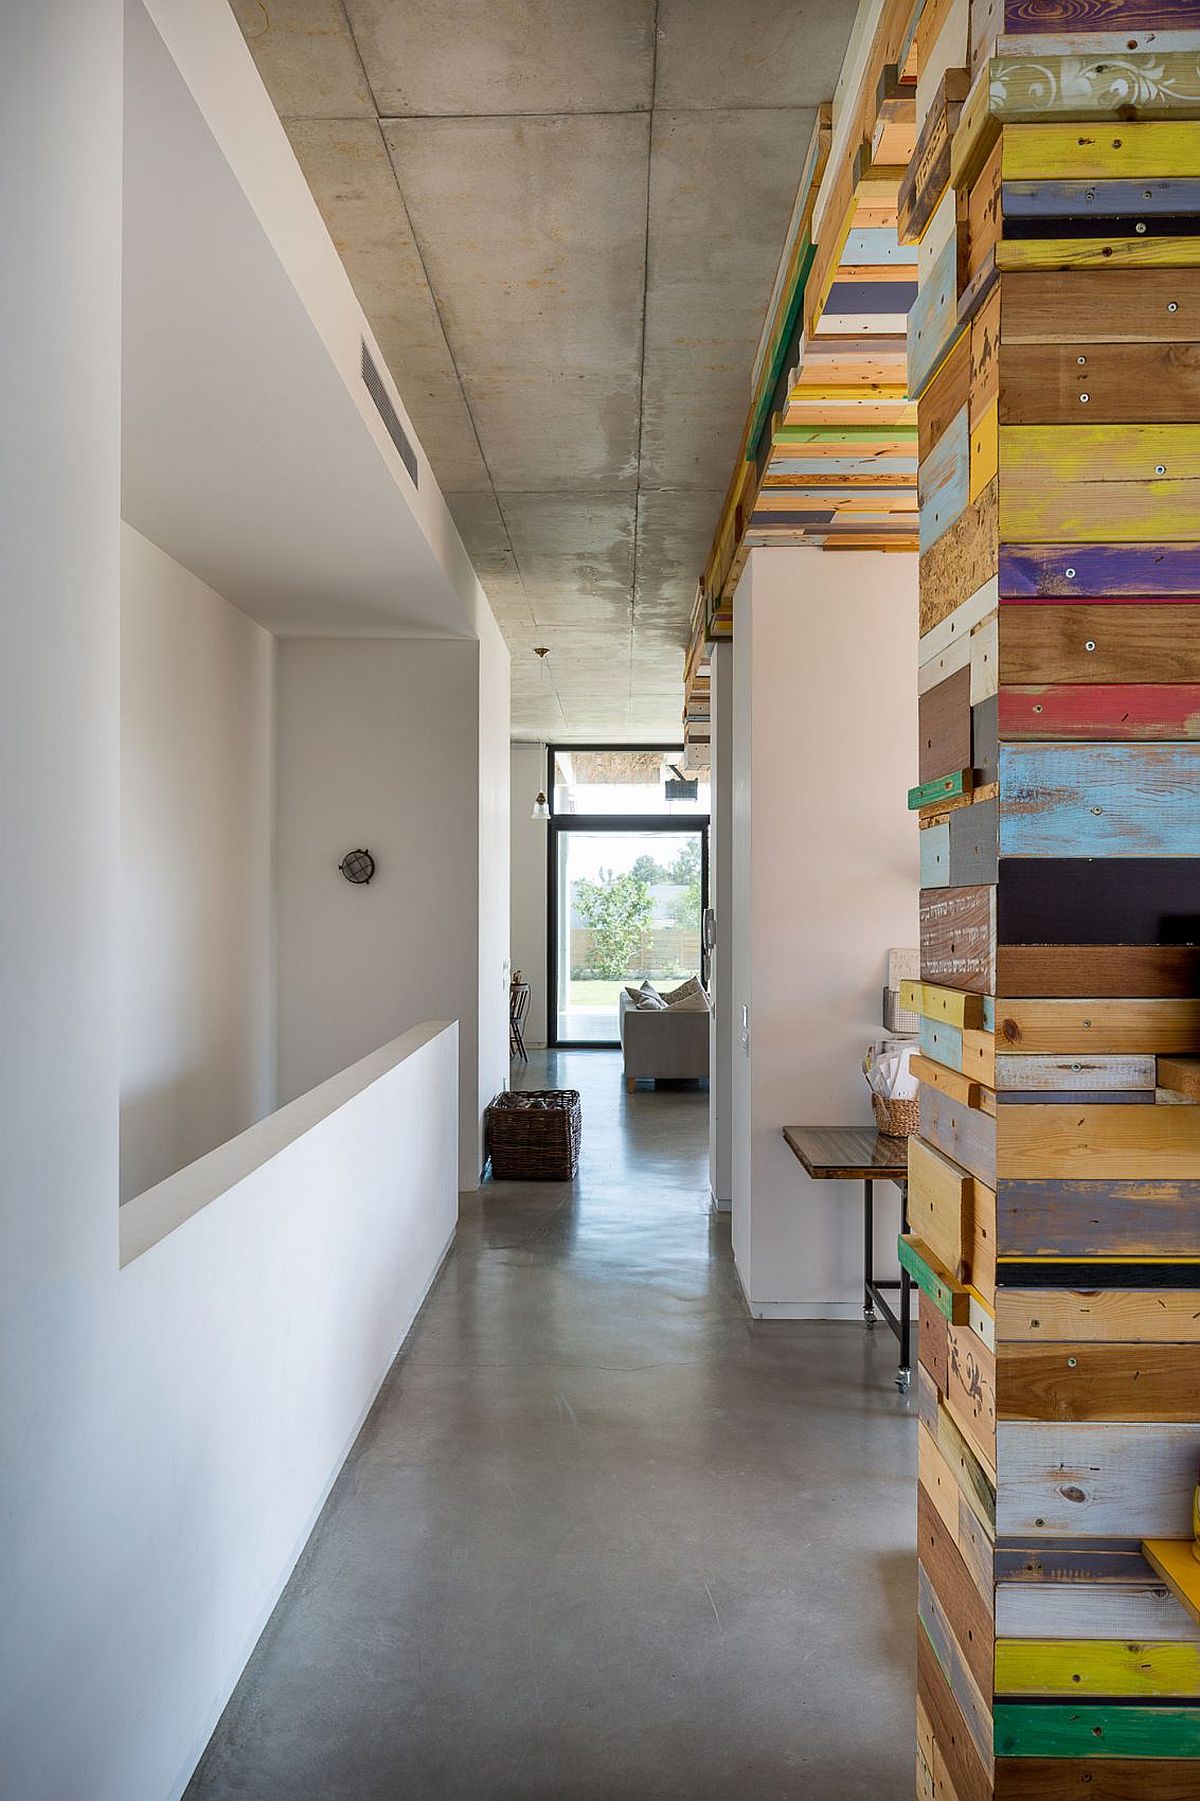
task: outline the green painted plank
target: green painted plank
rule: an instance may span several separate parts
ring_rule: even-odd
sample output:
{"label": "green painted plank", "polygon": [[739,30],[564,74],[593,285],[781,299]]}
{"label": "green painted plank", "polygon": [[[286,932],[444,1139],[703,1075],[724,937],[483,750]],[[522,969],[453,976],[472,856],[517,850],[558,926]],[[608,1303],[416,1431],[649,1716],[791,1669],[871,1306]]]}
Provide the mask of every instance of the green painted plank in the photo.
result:
{"label": "green painted plank", "polygon": [[945,800],[967,796],[972,790],[972,770],[963,769],[912,788],[908,792],[908,810],[916,810]]}
{"label": "green painted plank", "polygon": [[890,425],[854,425],[832,426],[780,425],[774,433],[774,442],[778,444],[836,441],[904,441],[915,442],[919,433],[916,426]]}
{"label": "green painted plank", "polygon": [[807,277],[817,250],[811,239],[807,239],[800,257],[793,290],[782,327],[767,367],[749,433],[746,457],[750,462],[756,460],[761,436],[769,415],[772,399],[784,365],[792,348],[796,326],[802,311]]}
{"label": "green painted plank", "polygon": [[995,1755],[1007,1757],[1115,1758],[1200,1758],[1200,1706],[1156,1706],[1126,1705],[1016,1704],[997,1702],[994,1707]]}
{"label": "green painted plank", "polygon": [[969,1314],[969,1297],[967,1291],[936,1271],[922,1256],[915,1242],[902,1235],[898,1240],[898,1260],[922,1294],[926,1295],[946,1318],[953,1324],[961,1324],[967,1321]]}

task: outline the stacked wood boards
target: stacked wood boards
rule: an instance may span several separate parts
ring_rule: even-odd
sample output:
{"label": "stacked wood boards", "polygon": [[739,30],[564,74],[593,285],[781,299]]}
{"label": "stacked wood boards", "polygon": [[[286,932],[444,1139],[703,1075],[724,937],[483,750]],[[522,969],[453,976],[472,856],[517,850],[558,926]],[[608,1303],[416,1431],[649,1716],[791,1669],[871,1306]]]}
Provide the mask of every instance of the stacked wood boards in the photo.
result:
{"label": "stacked wood boards", "polygon": [[938,49],[918,64],[918,152],[902,191],[901,229],[919,249],[920,286],[907,331],[910,393],[918,398],[920,593],[920,781],[909,797],[921,834],[921,977],[905,998],[920,1016],[920,1135],[910,1143],[910,1232],[900,1255],[920,1287],[918,1795],[1133,1799],[1200,1795],[1200,1620],[1168,1576],[1187,1552],[1200,1442],[1200,511],[1200,13],[1182,0],[929,0],[921,11]]}

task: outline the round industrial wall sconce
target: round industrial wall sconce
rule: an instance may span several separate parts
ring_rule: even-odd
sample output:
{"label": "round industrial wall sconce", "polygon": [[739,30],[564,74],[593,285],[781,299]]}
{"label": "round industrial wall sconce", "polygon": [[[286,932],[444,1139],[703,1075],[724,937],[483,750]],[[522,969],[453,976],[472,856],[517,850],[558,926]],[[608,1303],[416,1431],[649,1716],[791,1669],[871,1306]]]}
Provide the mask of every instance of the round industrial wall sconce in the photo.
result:
{"label": "round industrial wall sconce", "polygon": [[339,869],[347,881],[355,885],[364,885],[370,882],[376,870],[375,860],[368,850],[360,848],[347,853],[339,865]]}

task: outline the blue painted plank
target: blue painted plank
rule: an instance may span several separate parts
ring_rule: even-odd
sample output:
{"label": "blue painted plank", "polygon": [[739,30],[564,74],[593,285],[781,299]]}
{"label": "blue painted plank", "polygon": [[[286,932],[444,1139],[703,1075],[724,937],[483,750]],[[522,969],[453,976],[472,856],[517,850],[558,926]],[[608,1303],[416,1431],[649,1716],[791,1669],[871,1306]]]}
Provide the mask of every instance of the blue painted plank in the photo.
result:
{"label": "blue painted plank", "polygon": [[1000,746],[1000,853],[1002,857],[1200,857],[1200,743],[1027,743]]}
{"label": "blue painted plank", "polygon": [[855,474],[883,474],[896,477],[917,475],[917,457],[833,457],[821,459],[784,456],[777,447],[772,455],[770,466],[772,474],[786,475]]}
{"label": "blue painted plank", "polygon": [[919,1041],[921,1053],[932,1060],[961,1073],[963,1066],[963,1045],[962,1032],[959,1028],[921,1016],[919,1023]]}
{"label": "blue painted plank", "polygon": [[918,258],[918,245],[900,245],[894,227],[857,228],[849,233],[840,260],[845,266],[916,265]]}
{"label": "blue painted plank", "polygon": [[909,315],[907,333],[908,367],[908,389],[910,397],[917,398],[963,328],[958,323],[957,265],[958,250],[956,234],[952,233],[922,283]]}
{"label": "blue painted plank", "polygon": [[921,887],[926,888],[948,888],[950,884],[950,828],[943,820],[941,825],[932,825],[916,835],[921,837]]}
{"label": "blue painted plank", "polygon": [[1090,181],[1064,180],[1009,181],[1002,184],[1002,208],[1005,219],[1021,217],[1034,218],[1085,218],[1183,216],[1200,213],[1200,180],[1188,178],[1153,178],[1142,180],[1115,179]]}
{"label": "blue painted plank", "polygon": [[970,439],[967,408],[965,404],[947,427],[918,469],[918,496],[920,508],[919,550],[925,555],[968,506],[970,477]]}

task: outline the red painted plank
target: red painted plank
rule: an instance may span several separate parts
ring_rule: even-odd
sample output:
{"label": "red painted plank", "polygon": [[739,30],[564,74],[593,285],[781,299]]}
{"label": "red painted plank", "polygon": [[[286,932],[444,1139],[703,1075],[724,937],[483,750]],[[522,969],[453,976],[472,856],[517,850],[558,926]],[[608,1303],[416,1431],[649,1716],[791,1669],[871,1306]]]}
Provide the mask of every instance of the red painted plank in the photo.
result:
{"label": "red painted plank", "polygon": [[[1073,604],[1093,606],[1116,605],[1136,606],[1176,605],[1200,604],[1200,595],[1184,595],[1165,593],[1150,595],[1133,595],[1118,593],[1084,594],[1071,597]],[[1048,592],[1032,594],[1002,593],[998,597],[1000,606],[1017,605],[1050,605],[1063,604],[1066,595],[1060,593]]]}
{"label": "red painted plank", "polygon": [[1200,737],[1200,684],[1114,684],[1110,685],[1058,684],[1001,688],[998,697],[998,728],[1001,741],[1053,740],[1146,741],[1194,740]]}

